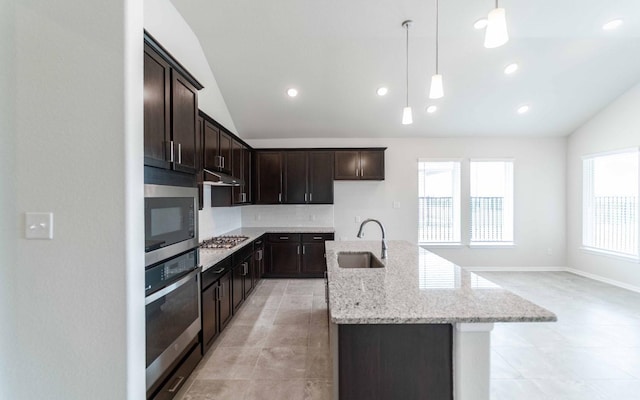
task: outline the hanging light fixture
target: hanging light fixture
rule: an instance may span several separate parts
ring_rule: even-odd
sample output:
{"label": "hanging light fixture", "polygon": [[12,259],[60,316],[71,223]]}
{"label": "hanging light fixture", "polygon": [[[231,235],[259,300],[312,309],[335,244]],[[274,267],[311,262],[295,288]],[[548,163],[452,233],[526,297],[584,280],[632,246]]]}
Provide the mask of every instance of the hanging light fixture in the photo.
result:
{"label": "hanging light fixture", "polygon": [[411,106],[410,108],[409,103],[409,28],[412,23],[412,20],[407,20],[402,23],[402,27],[406,28],[406,105],[403,110],[402,121],[402,125],[408,125],[413,123]]}
{"label": "hanging light fixture", "polygon": [[443,97],[444,93],[443,88],[443,82],[442,75],[439,74],[439,0],[436,0],[436,28],[435,57],[435,74],[432,76],[430,89],[429,96],[430,99],[437,99]]}
{"label": "hanging light fixture", "polygon": [[494,9],[490,11],[487,18],[488,22],[485,33],[485,37],[484,46],[487,48],[494,48],[499,47],[507,43],[509,39],[506,21],[506,13],[504,8],[499,8],[498,4],[498,0],[496,0]]}

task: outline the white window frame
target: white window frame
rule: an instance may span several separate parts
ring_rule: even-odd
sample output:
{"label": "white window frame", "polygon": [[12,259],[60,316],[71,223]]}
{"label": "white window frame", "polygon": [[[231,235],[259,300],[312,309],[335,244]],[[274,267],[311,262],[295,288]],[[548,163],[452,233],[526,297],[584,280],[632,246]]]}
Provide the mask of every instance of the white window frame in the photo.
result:
{"label": "white window frame", "polygon": [[[469,233],[469,247],[486,247],[497,248],[501,247],[510,248],[515,246],[515,169],[516,167],[514,158],[477,158],[469,160],[469,218],[468,225]],[[507,218],[503,217],[504,222],[502,227],[503,235],[511,240],[489,241],[474,241],[472,237],[473,225],[473,216],[471,211],[472,201],[472,184],[473,180],[472,173],[472,167],[473,163],[480,163],[482,162],[501,162],[510,163],[511,167],[506,178],[507,187],[506,188],[507,192],[504,197],[503,214]]]}
{"label": "white window frame", "polygon": [[[590,154],[582,156],[582,181],[583,185],[582,202],[582,250],[599,255],[625,260],[640,261],[640,159],[640,146],[610,151]],[[595,233],[594,224],[593,184],[594,175],[592,170],[593,166],[592,161],[597,158],[611,156],[618,154],[626,154],[629,153],[636,153],[638,158],[638,176],[636,202],[636,218],[637,220],[635,254],[631,254],[602,247],[597,247],[594,237]]]}
{"label": "white window frame", "polygon": [[[420,164],[428,162],[436,163],[440,162],[445,163],[457,163],[457,176],[454,176],[453,187],[453,239],[450,241],[422,241],[420,237],[418,239],[420,245],[427,247],[452,247],[461,246],[461,205],[462,201],[461,184],[461,179],[463,164],[463,159],[447,158],[418,158],[418,179],[420,179]],[[419,187],[420,183],[418,181],[418,202],[420,198]],[[421,228],[419,225],[418,230],[418,235]],[[418,208],[418,214],[420,211]]]}

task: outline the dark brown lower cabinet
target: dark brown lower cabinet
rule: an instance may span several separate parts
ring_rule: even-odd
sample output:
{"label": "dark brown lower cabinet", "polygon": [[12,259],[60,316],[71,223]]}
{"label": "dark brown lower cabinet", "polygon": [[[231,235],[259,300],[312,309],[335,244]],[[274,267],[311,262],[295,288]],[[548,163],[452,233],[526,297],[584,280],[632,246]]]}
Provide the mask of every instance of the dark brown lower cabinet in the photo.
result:
{"label": "dark brown lower cabinet", "polygon": [[379,400],[397,399],[410,400],[453,400],[452,340],[452,326],[447,324],[421,324],[371,325],[338,325],[339,399],[356,399]]}
{"label": "dark brown lower cabinet", "polygon": [[204,354],[211,346],[213,342],[220,332],[219,325],[219,283],[217,282],[202,291],[202,300],[201,298],[202,313],[201,317],[202,321],[202,353]]}
{"label": "dark brown lower cabinet", "polygon": [[232,284],[233,314],[237,311],[244,300],[244,288],[243,290],[244,271],[243,266],[239,264],[235,264],[233,268],[232,273]]}
{"label": "dark brown lower cabinet", "polygon": [[301,234],[283,233],[281,234],[268,234],[266,244],[266,255],[265,276],[270,277],[323,277],[324,271],[326,271],[325,248],[325,240],[333,240],[334,234],[320,233],[322,234],[305,233]]}
{"label": "dark brown lower cabinet", "polygon": [[232,317],[233,306],[232,297],[232,272],[228,271],[220,280],[219,285],[219,330],[221,331],[227,326],[230,321]]}

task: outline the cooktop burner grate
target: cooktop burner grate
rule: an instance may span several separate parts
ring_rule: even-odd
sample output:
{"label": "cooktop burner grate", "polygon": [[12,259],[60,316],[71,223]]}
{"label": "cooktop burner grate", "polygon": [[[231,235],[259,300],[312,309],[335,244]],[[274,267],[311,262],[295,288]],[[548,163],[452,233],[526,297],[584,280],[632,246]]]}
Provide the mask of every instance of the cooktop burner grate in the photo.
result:
{"label": "cooktop burner grate", "polygon": [[248,236],[236,235],[223,235],[207,239],[200,243],[200,248],[211,249],[229,249],[234,247],[240,243],[248,239]]}

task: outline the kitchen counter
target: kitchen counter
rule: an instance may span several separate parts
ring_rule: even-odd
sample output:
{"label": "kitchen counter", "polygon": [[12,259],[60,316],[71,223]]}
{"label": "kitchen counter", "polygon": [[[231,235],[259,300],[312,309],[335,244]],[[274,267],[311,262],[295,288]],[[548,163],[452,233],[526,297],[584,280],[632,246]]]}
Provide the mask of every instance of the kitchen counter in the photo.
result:
{"label": "kitchen counter", "polygon": [[418,323],[443,324],[450,323],[533,322],[556,321],[555,314],[477,275],[472,273],[433,253],[404,241],[388,241],[388,258],[384,262],[385,268],[339,268],[337,261],[337,252],[369,251],[380,259],[381,241],[356,241],[342,242],[328,241],[326,245],[329,292],[329,307],[332,322],[338,324],[395,324]]}
{"label": "kitchen counter", "polygon": [[327,279],[330,326],[330,343],[333,362],[333,399],[366,398],[372,400],[381,400],[391,398],[434,398],[446,400],[490,400],[490,335],[494,322],[534,322],[557,321],[555,314],[433,253],[404,241],[388,241],[388,256],[382,268],[342,268],[338,266],[338,252],[370,252],[380,260],[382,243],[378,241],[326,241]]}
{"label": "kitchen counter", "polygon": [[267,233],[335,233],[334,227],[251,227],[247,228],[241,228],[224,233],[221,235],[233,235],[246,236],[249,238],[231,249],[199,249],[200,264],[203,272],[245,246],[251,244],[254,240]]}

